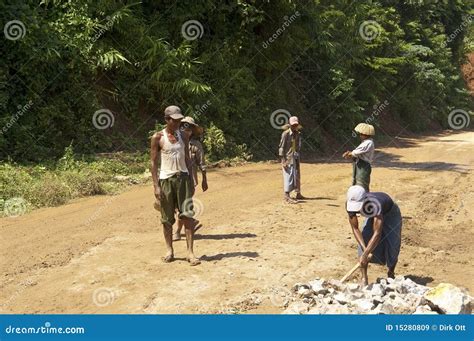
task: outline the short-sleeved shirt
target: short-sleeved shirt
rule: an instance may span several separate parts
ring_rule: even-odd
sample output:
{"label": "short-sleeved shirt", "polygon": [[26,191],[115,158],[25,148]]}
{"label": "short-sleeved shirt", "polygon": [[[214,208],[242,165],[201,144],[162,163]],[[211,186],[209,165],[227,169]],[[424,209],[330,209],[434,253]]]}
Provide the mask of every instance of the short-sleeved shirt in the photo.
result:
{"label": "short-sleeved shirt", "polygon": [[[392,208],[394,203],[391,197],[387,194],[383,192],[368,192],[363,205],[360,214],[366,217],[372,217],[389,213]],[[349,211],[349,215],[354,215],[355,213]]]}

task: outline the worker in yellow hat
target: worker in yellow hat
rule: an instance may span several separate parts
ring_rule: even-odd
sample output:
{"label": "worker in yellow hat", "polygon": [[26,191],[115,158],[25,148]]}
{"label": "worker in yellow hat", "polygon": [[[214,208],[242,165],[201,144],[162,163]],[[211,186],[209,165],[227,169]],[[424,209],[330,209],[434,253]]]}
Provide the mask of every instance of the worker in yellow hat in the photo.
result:
{"label": "worker in yellow hat", "polygon": [[351,151],[346,151],[342,156],[346,159],[353,161],[353,178],[352,185],[361,185],[366,191],[370,191],[370,178],[372,169],[371,165],[373,161],[375,149],[373,138],[375,134],[375,130],[372,125],[365,123],[360,123],[355,127],[354,131],[358,133],[362,142],[361,142],[357,148]]}

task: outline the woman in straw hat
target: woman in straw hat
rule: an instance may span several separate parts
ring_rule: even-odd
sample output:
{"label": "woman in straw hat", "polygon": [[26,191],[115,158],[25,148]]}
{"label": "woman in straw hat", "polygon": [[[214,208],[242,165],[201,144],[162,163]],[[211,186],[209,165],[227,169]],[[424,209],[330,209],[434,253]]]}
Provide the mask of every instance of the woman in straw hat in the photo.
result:
{"label": "woman in straw hat", "polygon": [[368,192],[370,188],[370,179],[372,167],[371,165],[373,161],[375,147],[374,142],[372,137],[375,135],[375,129],[371,124],[361,123],[355,127],[354,131],[358,133],[362,142],[357,148],[352,151],[346,151],[343,155],[344,158],[353,161],[353,178],[352,185],[360,185]]}
{"label": "woman in straw hat", "polygon": [[[199,138],[203,133],[203,128],[198,125],[192,117],[188,116],[181,120],[181,130],[189,139],[189,150],[191,162],[191,175],[193,178],[195,188],[198,184],[198,168],[202,174],[202,189],[204,193],[208,188],[206,169],[205,162],[204,150]],[[178,226],[176,231],[173,235],[173,240],[180,240],[181,236],[181,232],[183,225],[182,221],[178,219],[177,224]],[[196,232],[202,225],[196,220],[194,232]]]}

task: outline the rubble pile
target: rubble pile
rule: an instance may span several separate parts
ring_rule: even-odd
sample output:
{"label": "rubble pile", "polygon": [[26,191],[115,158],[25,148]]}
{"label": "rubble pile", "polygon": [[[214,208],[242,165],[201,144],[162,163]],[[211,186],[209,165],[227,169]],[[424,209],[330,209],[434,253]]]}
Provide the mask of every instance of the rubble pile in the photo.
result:
{"label": "rubble pile", "polygon": [[292,297],[289,301],[284,314],[472,314],[473,299],[467,291],[450,284],[442,283],[433,288],[418,284],[408,278],[398,276],[394,279],[378,279],[377,282],[364,287],[356,283],[342,283],[337,280],[316,279],[306,284],[298,283],[292,289]]}

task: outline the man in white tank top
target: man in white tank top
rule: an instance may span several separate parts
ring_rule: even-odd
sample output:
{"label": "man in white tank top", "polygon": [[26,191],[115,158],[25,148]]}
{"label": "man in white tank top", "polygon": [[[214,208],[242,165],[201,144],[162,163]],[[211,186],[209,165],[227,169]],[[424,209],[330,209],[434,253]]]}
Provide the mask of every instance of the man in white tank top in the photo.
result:
{"label": "man in white tank top", "polygon": [[[192,197],[194,190],[193,180],[190,175],[191,165],[191,161],[189,155],[189,142],[187,137],[179,131],[181,119],[184,118],[179,107],[175,106],[168,106],[165,110],[166,129],[154,134],[151,139],[151,168],[154,187],[154,194],[157,201],[160,205],[164,235],[167,248],[167,253],[163,259],[164,262],[168,263],[174,260],[174,252],[172,242],[172,227],[175,221],[175,211],[178,210],[180,219],[184,222],[188,252],[187,260],[192,266],[200,264],[200,260],[194,255],[193,247],[194,231],[194,215]],[[161,168],[158,175],[158,165],[161,159]]]}

